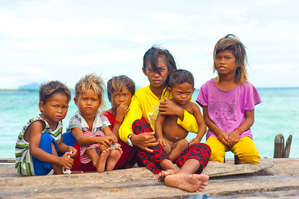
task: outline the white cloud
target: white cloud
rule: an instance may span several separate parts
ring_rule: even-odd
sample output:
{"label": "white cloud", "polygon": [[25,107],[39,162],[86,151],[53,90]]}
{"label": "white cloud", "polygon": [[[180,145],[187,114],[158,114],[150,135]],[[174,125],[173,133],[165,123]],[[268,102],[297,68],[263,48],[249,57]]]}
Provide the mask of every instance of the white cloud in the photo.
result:
{"label": "white cloud", "polygon": [[298,76],[299,32],[298,23],[299,15],[296,9],[298,5],[297,1],[291,1],[267,0],[250,2],[230,1],[226,2],[220,1],[205,2],[193,1],[184,2],[178,1],[154,1],[149,4],[145,5],[145,1],[133,1],[129,3],[120,1],[111,2],[99,1],[63,1],[52,0],[48,1],[21,1],[0,7],[0,51],[1,55],[0,64],[1,69],[0,82],[1,87],[13,88],[32,81],[39,81],[57,79],[65,82],[72,87],[78,79],[85,74],[93,72],[98,73],[106,80],[115,75],[126,74],[133,78],[139,86],[147,84],[147,80],[141,70],[143,53],[154,44],[168,49],[174,55],[179,67],[184,67],[194,73],[197,87],[213,76],[212,69],[212,51],[217,40],[228,33],[235,33],[246,46],[249,59],[249,76],[256,86],[299,86],[299,81],[294,80]]}

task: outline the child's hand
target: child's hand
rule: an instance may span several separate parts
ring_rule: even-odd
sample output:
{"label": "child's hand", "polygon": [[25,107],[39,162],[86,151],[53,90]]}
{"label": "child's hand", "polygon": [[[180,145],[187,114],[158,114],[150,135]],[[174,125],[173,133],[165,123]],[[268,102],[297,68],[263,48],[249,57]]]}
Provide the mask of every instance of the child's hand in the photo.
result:
{"label": "child's hand", "polygon": [[164,137],[160,138],[159,137],[158,141],[162,146],[164,150],[165,150],[167,154],[170,153],[171,149],[171,146],[170,145]]}
{"label": "child's hand", "polygon": [[129,108],[128,104],[124,103],[122,103],[117,107],[116,114],[116,119],[117,121],[121,121],[122,122],[126,114],[129,110]]}
{"label": "child's hand", "polygon": [[174,115],[178,116],[183,115],[184,109],[174,103],[173,101],[169,100],[166,98],[164,102],[160,102],[159,109],[159,113],[162,115]]}
{"label": "child's hand", "polygon": [[59,164],[65,168],[66,169],[70,170],[72,168],[73,164],[73,159],[70,157],[67,156],[71,154],[69,152],[65,152],[67,153],[63,153],[65,154],[61,157],[60,158]]}
{"label": "child's hand", "polygon": [[155,132],[145,132],[140,134],[139,134],[131,137],[131,142],[132,140],[133,145],[141,149],[142,150],[152,153],[153,151],[154,150],[149,147],[156,146],[159,144],[155,136]]}
{"label": "child's hand", "polygon": [[194,138],[189,142],[191,146],[191,144],[196,144],[201,142],[201,139],[200,139],[196,137]]}
{"label": "child's hand", "polygon": [[231,146],[231,147],[235,144],[240,140],[240,135],[238,131],[236,130],[232,131],[228,136],[229,142],[229,146]]}
{"label": "child's hand", "polygon": [[77,153],[77,149],[71,146],[68,146],[68,152],[71,152],[69,153],[72,158],[75,157],[76,157]]}
{"label": "child's hand", "polygon": [[219,140],[220,141],[227,146],[230,146],[229,137],[228,139],[228,134],[226,132],[222,131],[221,132],[217,134],[217,137]]}
{"label": "child's hand", "polygon": [[114,141],[113,143],[117,143],[118,141],[118,137],[117,139],[116,135],[112,134],[112,137]]}
{"label": "child's hand", "polygon": [[114,142],[114,138],[111,136],[103,136],[99,137],[95,137],[97,138],[97,143],[106,147],[107,148],[109,148]]}
{"label": "child's hand", "polygon": [[105,146],[101,144],[98,145],[100,146],[98,146],[101,152],[107,149],[108,147]]}

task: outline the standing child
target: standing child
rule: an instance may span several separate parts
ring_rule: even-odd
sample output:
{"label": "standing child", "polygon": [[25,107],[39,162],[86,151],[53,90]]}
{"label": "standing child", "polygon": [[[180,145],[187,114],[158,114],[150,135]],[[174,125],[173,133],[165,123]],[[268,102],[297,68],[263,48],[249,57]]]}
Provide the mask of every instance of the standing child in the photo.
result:
{"label": "standing child", "polygon": [[[192,73],[186,70],[178,70],[171,73],[169,77],[168,89],[172,96],[172,101],[183,108],[190,113],[195,116],[199,129],[196,137],[189,143],[191,144],[201,143],[200,142],[205,132],[206,127],[203,120],[199,107],[195,103],[191,102],[193,91],[194,93],[194,79]],[[171,161],[175,161],[179,156],[188,146],[189,142],[185,139],[188,134],[186,130],[177,124],[177,116],[173,116],[161,115],[159,112],[155,125],[155,132],[159,142],[163,147],[167,154],[168,154]]]}
{"label": "standing child", "polygon": [[[111,124],[110,128],[111,128],[115,136],[119,137],[119,128],[123,120],[129,109],[130,101],[131,103],[131,98],[135,92],[135,84],[132,79],[124,75],[122,75],[113,77],[108,81],[107,86],[108,98],[112,105],[112,107],[108,110],[103,113],[108,119]],[[127,168],[132,167],[135,162],[136,151],[135,147],[131,147],[121,140],[119,142],[123,151],[122,155],[114,169]]]}
{"label": "standing child", "polygon": [[233,35],[229,34],[217,42],[215,46],[213,55],[214,61],[214,68],[217,72],[218,76],[206,82],[201,88],[198,96],[197,101],[203,108],[204,119],[209,129],[207,135],[207,143],[211,148],[212,153],[210,160],[215,161],[224,162],[225,156],[225,151],[230,150],[238,157],[241,163],[247,163],[258,164],[260,159],[258,151],[252,139],[252,134],[250,128],[253,124],[254,120],[254,106],[261,102],[259,95],[255,87],[247,81],[246,62],[246,53],[245,48],[241,41]]}
{"label": "standing child", "polygon": [[110,124],[107,118],[103,115],[99,113],[99,108],[104,104],[103,94],[104,96],[103,82],[101,78],[93,74],[90,74],[81,79],[76,85],[75,90],[75,96],[74,100],[79,110],[70,120],[68,131],[71,131],[73,135],[80,145],[80,164],[89,164],[91,161],[97,172],[102,172],[105,170],[112,170],[115,166],[121,155],[122,151],[119,144],[117,144],[117,137],[114,135],[109,127]]}
{"label": "standing child", "polygon": [[[51,174],[53,169],[55,174],[63,174],[63,168],[70,169],[73,164],[73,159],[67,156],[75,157],[77,152],[75,148],[65,145],[62,140],[62,121],[66,116],[71,95],[69,89],[63,84],[58,81],[51,81],[41,86],[39,92],[39,108],[42,113],[30,120],[19,135],[16,144],[15,150],[16,160],[16,164],[15,166],[19,174],[24,176],[43,175]],[[58,152],[66,153],[61,157],[58,156]]]}
{"label": "standing child", "polygon": [[[197,132],[198,128],[196,120],[193,115],[170,100],[171,95],[166,88],[169,74],[176,70],[176,64],[174,59],[168,50],[152,47],[144,54],[143,61],[143,65],[142,69],[149,81],[149,85],[136,91],[131,101],[130,108],[119,130],[120,139],[132,146],[138,147],[137,155],[139,163],[143,165],[154,173],[160,173],[159,176],[164,181],[166,185],[192,192],[198,191],[202,191],[206,185],[209,177],[203,174],[199,174],[206,165],[210,156],[210,150],[208,145],[200,143],[191,145],[183,152],[175,163],[169,160],[167,154],[158,142],[153,131],[156,119],[159,112],[163,115],[169,115],[176,116],[178,124],[188,131]],[[165,99],[165,101],[160,101]]]}

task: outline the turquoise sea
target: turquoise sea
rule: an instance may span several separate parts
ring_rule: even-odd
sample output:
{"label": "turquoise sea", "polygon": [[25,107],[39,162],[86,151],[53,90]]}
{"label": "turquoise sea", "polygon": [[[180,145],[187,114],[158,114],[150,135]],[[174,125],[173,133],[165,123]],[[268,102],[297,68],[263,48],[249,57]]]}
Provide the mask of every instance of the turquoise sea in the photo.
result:
{"label": "turquoise sea", "polygon": [[[255,122],[252,128],[255,142],[262,157],[273,157],[274,145],[274,138],[276,134],[281,133],[286,137],[291,133],[293,136],[293,140],[291,148],[290,157],[299,157],[299,135],[297,131],[299,131],[299,88],[259,88],[258,90],[262,99],[262,103],[256,106],[255,113]],[[39,113],[38,104],[38,91],[0,91],[0,158],[14,158],[14,148],[16,139],[19,132],[29,119],[33,117]],[[72,100],[68,112],[66,119],[64,121],[64,126],[66,127],[71,116],[75,113],[76,108]],[[111,106],[106,97],[106,110]],[[195,99],[199,90],[195,90],[193,98]],[[232,153],[227,153],[228,157],[232,157]],[[188,137],[191,139],[195,134],[192,134]]]}

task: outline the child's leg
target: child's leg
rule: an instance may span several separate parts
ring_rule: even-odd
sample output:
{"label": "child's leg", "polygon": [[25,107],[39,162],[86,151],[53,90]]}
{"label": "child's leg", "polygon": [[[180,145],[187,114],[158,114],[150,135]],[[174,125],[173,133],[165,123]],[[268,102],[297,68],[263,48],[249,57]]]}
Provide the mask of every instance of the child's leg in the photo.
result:
{"label": "child's leg", "polygon": [[[53,168],[55,174],[63,174],[63,169],[60,165],[56,164],[52,164],[52,168]],[[57,151],[56,151],[54,143],[53,142],[51,143],[52,149],[52,155],[58,156]]]}
{"label": "child's leg", "polygon": [[247,163],[254,164],[258,164],[260,159],[260,156],[255,144],[252,139],[247,136],[243,136],[232,148],[233,149],[231,149],[234,154],[237,155],[241,163]]}
{"label": "child's leg", "polygon": [[211,161],[215,161],[224,163],[225,153],[227,147],[221,142],[219,141],[217,137],[213,136],[210,136],[206,142],[207,146],[208,144],[211,150],[211,155],[209,160]]}
{"label": "child's leg", "polygon": [[[137,149],[137,156],[141,164],[154,173],[158,174],[159,173],[164,169],[172,169],[177,166],[171,162],[168,158],[167,154],[160,144],[159,145],[149,148],[153,149],[153,152],[151,153],[141,150]],[[141,119],[142,120],[137,120],[133,123],[132,128],[135,134],[140,134],[146,132],[152,132],[151,126],[145,121]]]}
{"label": "child's leg", "polygon": [[101,172],[105,171],[105,170],[107,159],[110,153],[111,149],[109,148],[103,149],[105,148],[101,148],[101,152],[98,159],[95,167],[96,167],[97,172]]}
{"label": "child's leg", "polygon": [[86,153],[87,155],[91,160],[94,166],[96,167],[96,166],[99,156],[95,148],[88,148],[87,150],[86,148]]}
{"label": "child's leg", "polygon": [[183,140],[178,141],[175,146],[172,150],[169,155],[169,159],[172,161],[176,160],[183,151],[187,148],[189,143],[188,142],[186,139],[181,139]]}
{"label": "child's leg", "polygon": [[[35,175],[47,175],[53,168],[55,172],[57,174],[63,173],[62,172],[62,168],[61,166],[52,164],[48,162],[41,161],[32,156],[33,165],[34,169]],[[40,144],[40,148],[46,152],[50,154],[58,156],[57,155],[57,145],[55,141],[50,134],[46,133],[43,133],[41,136]]]}
{"label": "child's leg", "polygon": [[116,164],[120,158],[122,154],[122,149],[120,148],[120,144],[116,149],[112,150],[111,151],[109,156],[107,160],[107,163],[106,170],[109,171],[113,170]]}

